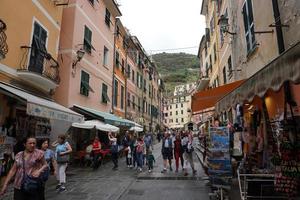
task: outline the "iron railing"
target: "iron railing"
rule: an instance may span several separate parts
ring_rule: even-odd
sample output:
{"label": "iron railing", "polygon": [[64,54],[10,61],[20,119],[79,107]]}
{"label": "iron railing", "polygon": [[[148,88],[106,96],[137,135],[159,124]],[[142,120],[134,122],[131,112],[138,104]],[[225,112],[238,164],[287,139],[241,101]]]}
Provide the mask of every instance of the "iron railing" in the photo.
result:
{"label": "iron railing", "polygon": [[20,71],[26,71],[38,74],[48,79],[49,79],[57,84],[59,84],[60,80],[59,73],[59,65],[57,61],[48,53],[43,51],[44,50],[35,49],[30,46],[21,46],[21,49],[23,52],[22,58],[20,64],[20,69],[17,70]]}

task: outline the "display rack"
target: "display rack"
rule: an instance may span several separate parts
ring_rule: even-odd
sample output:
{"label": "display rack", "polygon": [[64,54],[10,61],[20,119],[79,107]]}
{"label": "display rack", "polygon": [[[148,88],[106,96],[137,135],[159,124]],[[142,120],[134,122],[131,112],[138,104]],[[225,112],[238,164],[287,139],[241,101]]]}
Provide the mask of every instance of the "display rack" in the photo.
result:
{"label": "display rack", "polygon": [[[256,199],[288,199],[288,197],[282,194],[274,192],[269,192],[274,190],[275,174],[253,174],[241,173],[241,168],[239,168],[243,165],[240,165],[240,166],[237,171],[239,186],[241,200]],[[256,190],[256,194],[254,195],[249,193],[249,185],[252,183],[259,183],[255,185],[260,189]]]}

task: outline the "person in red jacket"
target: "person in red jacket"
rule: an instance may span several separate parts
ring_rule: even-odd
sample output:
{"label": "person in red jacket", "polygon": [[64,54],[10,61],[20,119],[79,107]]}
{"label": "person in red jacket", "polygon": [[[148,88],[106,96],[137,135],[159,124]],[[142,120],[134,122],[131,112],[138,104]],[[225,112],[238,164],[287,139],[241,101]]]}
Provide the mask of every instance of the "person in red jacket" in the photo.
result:
{"label": "person in red jacket", "polygon": [[178,172],[179,166],[179,159],[181,162],[182,170],[183,168],[184,162],[183,157],[183,148],[181,142],[181,137],[179,133],[178,133],[175,138],[174,145],[174,151],[175,159],[176,167],[176,171],[174,172]]}
{"label": "person in red jacket", "polygon": [[99,140],[99,138],[100,137],[96,136],[93,142],[92,146],[93,162],[93,168],[96,169],[100,166],[101,162],[101,144]]}

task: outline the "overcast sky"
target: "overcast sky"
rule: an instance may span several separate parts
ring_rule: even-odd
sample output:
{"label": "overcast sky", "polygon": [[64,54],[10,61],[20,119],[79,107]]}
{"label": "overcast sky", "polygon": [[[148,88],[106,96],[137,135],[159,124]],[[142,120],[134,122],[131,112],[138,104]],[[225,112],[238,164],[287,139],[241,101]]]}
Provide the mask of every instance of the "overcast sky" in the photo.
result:
{"label": "overcast sky", "polygon": [[203,16],[200,16],[200,12],[202,0],[116,0],[120,5],[120,9],[123,15],[121,19],[124,25],[130,30],[131,34],[137,36],[146,51],[151,54],[158,53],[158,51],[149,51],[152,50],[159,50],[190,47],[197,47],[192,49],[172,50],[165,50],[165,52],[185,52],[195,54],[197,54],[197,49],[201,38],[204,33],[205,25],[205,20]]}

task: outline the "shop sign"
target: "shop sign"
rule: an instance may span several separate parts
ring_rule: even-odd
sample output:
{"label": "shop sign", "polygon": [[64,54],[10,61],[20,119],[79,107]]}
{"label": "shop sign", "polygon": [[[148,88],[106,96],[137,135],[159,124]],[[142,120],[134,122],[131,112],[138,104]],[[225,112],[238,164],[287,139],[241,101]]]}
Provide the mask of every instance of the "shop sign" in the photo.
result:
{"label": "shop sign", "polygon": [[60,111],[42,106],[35,104],[31,103],[27,103],[27,114],[30,115],[44,118],[61,120],[80,123],[82,121],[82,117],[81,116],[77,116],[73,114],[69,114],[65,112]]}

